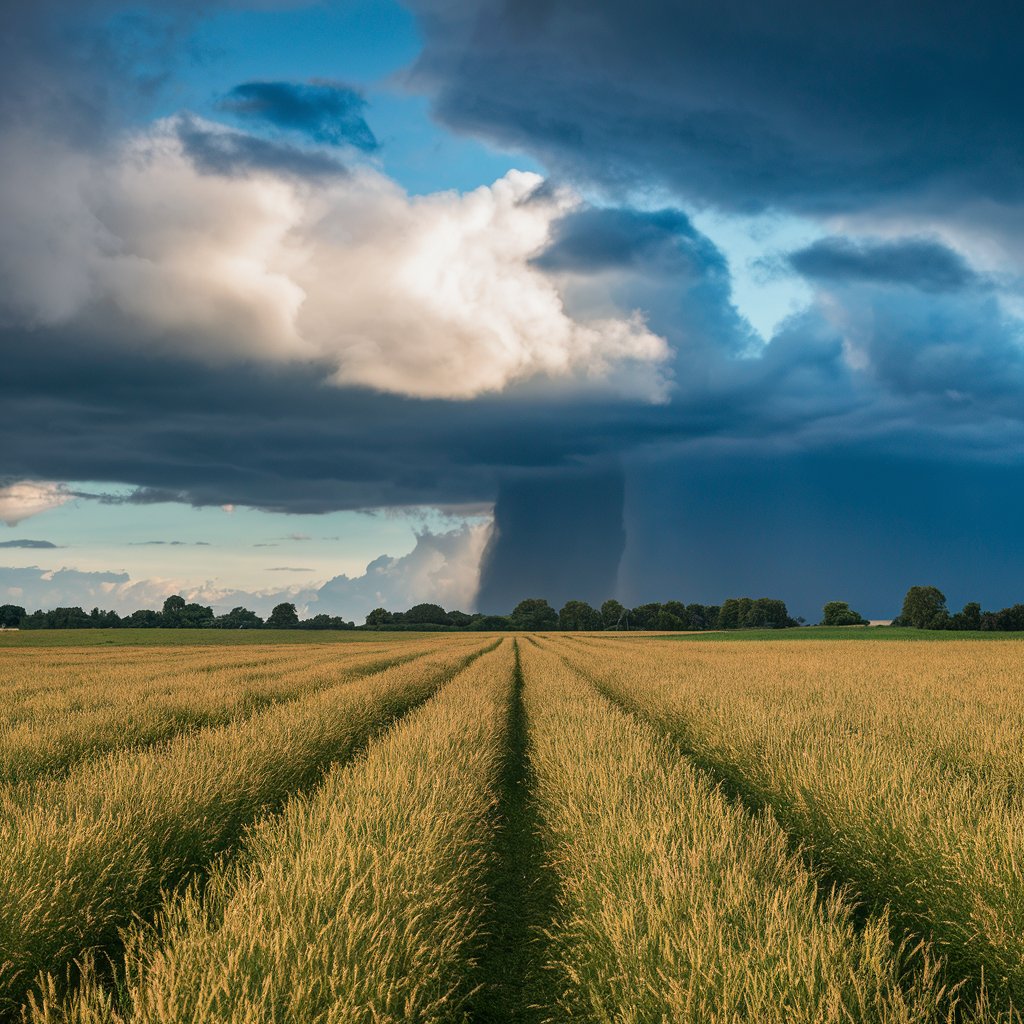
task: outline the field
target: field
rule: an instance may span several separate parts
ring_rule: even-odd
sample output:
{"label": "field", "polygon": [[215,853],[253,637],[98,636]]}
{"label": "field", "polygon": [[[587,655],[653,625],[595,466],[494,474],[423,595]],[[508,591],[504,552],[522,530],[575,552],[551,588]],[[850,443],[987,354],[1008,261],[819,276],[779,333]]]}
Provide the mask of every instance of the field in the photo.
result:
{"label": "field", "polygon": [[305,636],[302,643],[213,642],[90,647],[7,641],[0,653],[0,1020],[74,1024],[337,1024],[529,1022],[898,1024],[1016,1022],[1024,994],[1024,643],[959,637],[939,643],[900,643],[862,631],[743,642],[618,634],[361,634],[357,643]]}

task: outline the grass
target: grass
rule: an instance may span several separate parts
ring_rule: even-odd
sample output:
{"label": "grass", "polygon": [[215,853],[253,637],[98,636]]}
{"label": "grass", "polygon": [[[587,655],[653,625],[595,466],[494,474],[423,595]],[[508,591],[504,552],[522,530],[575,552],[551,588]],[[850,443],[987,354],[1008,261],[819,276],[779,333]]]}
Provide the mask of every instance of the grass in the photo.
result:
{"label": "grass", "polygon": [[529,730],[523,698],[524,681],[518,640],[515,644],[514,675],[508,710],[507,745],[500,767],[494,821],[494,850],[486,879],[488,908],[484,928],[486,939],[480,950],[478,970],[480,985],[470,1001],[468,1017],[472,1024],[534,1024],[541,1021],[548,976],[544,969],[546,945],[545,930],[550,926],[555,896],[553,875],[546,868],[536,804],[533,797],[534,779],[529,759]]}
{"label": "grass", "polygon": [[289,796],[320,781],[330,765],[350,757],[385,726],[427,698],[481,649],[486,641],[448,643],[418,661],[396,666],[358,682],[332,687],[238,723],[181,736],[164,747],[142,752],[117,752],[84,765],[63,779],[25,789],[0,790],[0,1012],[12,1012],[40,971],[59,972],[87,950],[116,948],[119,930],[138,914],[147,914],[159,903],[161,890],[180,885],[236,845],[245,827],[260,815],[280,807]]}
{"label": "grass", "polygon": [[603,692],[669,734],[687,756],[752,808],[769,808],[788,834],[830,878],[848,884],[866,910],[887,910],[896,936],[923,940],[944,960],[947,980],[963,984],[965,994],[984,994],[995,1012],[1010,1013],[1024,1005],[1024,763],[1020,755],[1024,723],[1019,646],[964,640],[959,644],[925,645],[908,658],[898,645],[790,644],[693,646],[561,641],[568,658],[596,681]]}
{"label": "grass", "polygon": [[559,906],[551,932],[551,967],[560,984],[560,995],[546,1017],[550,1021],[711,1024],[750,1020],[765,1024],[824,1024],[845,1022],[932,1022],[946,1017],[949,1007],[928,968],[906,990],[899,984],[903,966],[882,919],[856,931],[846,901],[836,893],[819,900],[815,880],[788,849],[785,837],[770,816],[752,816],[728,801],[649,726],[625,714],[597,694],[555,655],[525,645],[526,703],[533,731],[532,756],[549,861],[559,873]]}
{"label": "grass", "polygon": [[992,641],[1024,639],[1023,632],[923,630],[902,627],[880,626],[842,627],[807,626],[791,629],[763,629],[729,630],[698,633],[674,634],[659,634],[656,638],[677,641],[724,641],[821,640],[866,641],[951,642],[968,639]]}
{"label": "grass", "polygon": [[116,997],[91,977],[66,1005],[49,996],[32,1017],[41,1024],[54,1021],[222,1024],[274,1022],[448,1022],[461,1020],[474,984],[473,957],[483,925],[490,836],[513,680],[511,641],[475,662],[429,702],[368,749],[365,758],[331,773],[316,794],[292,800],[281,815],[263,822],[248,835],[236,864],[214,877],[202,900],[194,892],[168,904],[157,932],[140,928],[129,939],[124,982]]}

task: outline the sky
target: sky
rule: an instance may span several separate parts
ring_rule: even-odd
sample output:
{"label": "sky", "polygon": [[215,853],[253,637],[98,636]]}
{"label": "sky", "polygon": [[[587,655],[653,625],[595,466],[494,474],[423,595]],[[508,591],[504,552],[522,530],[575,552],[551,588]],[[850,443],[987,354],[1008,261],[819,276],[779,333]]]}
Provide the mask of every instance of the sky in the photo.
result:
{"label": "sky", "polygon": [[777,596],[813,622],[825,600],[844,599],[868,617],[891,617],[909,585],[939,585],[954,607],[972,599],[994,608],[1023,600],[1024,534],[1024,148],[1020,51],[1024,14],[1012,5],[933,3],[592,0],[158,0],[41,0],[0,9],[0,600],[29,607],[157,607],[173,592],[225,610],[239,603],[265,614],[279,600],[360,621],[371,608],[434,601],[459,609],[504,612],[523,597],[719,602],[728,596]]}

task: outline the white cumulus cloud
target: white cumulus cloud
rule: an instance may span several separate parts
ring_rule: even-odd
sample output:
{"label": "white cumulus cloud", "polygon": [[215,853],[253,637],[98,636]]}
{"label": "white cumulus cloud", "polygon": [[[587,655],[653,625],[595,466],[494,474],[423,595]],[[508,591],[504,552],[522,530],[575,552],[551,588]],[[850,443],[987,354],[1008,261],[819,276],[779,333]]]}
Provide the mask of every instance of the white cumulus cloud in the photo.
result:
{"label": "white cumulus cloud", "polygon": [[0,486],[0,520],[9,526],[13,526],[27,518],[60,506],[70,500],[72,496],[62,484],[42,481],[17,481]]}
{"label": "white cumulus cloud", "polygon": [[[202,360],[321,361],[333,382],[424,398],[466,399],[533,378],[555,379],[568,387],[594,387],[658,401],[667,395],[667,343],[648,329],[641,315],[582,320],[568,314],[554,281],[530,262],[550,238],[552,222],[580,202],[570,192],[542,189],[539,176],[516,171],[471,193],[446,192],[414,197],[372,167],[356,165],[348,174],[305,177],[267,167],[231,177],[196,168],[179,136],[179,122],[170,119],[123,140],[116,149],[86,158],[25,137],[0,156],[0,266],[8,283],[0,293],[0,321],[28,326],[74,325],[120,345],[172,350]],[[213,138],[224,129],[191,119]]]}

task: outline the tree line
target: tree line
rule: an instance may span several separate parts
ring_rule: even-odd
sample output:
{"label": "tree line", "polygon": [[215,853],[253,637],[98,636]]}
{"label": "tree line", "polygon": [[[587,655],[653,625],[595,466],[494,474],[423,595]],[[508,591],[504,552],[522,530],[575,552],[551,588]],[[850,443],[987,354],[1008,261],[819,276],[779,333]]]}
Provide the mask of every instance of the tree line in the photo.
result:
{"label": "tree line", "polygon": [[447,610],[435,603],[420,603],[403,612],[377,608],[368,614],[362,627],[336,616],[321,614],[301,620],[293,603],[279,603],[265,620],[242,606],[218,616],[211,607],[187,602],[178,595],[167,598],[161,610],[142,609],[125,616],[95,607],[89,613],[79,606],[29,612],[13,604],[0,605],[0,627],[27,629],[137,628],[307,629],[314,630],[352,629],[438,631],[549,630],[702,630],[757,628],[782,628],[799,624],[789,616],[784,601],[767,598],[730,598],[720,606],[678,602],[648,603],[630,609],[615,600],[607,600],[598,609],[583,600],[570,600],[558,611],[543,598],[523,599],[508,616]]}
{"label": "tree line", "polygon": [[[570,600],[558,611],[543,598],[523,599],[508,616],[447,610],[435,603],[420,603],[403,612],[377,608],[368,614],[363,625],[322,613],[301,620],[293,603],[277,604],[266,619],[241,606],[217,616],[211,607],[188,602],[178,595],[167,598],[161,610],[142,609],[125,616],[95,608],[88,612],[77,606],[27,613],[24,608],[11,604],[0,605],[0,627],[28,629],[133,628],[181,628],[430,631],[558,630],[563,631],[635,630],[688,631],[788,628],[804,624],[804,619],[792,619],[783,600],[768,598],[729,598],[720,605],[687,604],[672,600],[662,603],[648,603],[630,608],[611,598],[597,608],[582,600]],[[892,625],[919,629],[946,630],[1024,631],[1024,603],[996,611],[983,611],[979,602],[969,602],[960,612],[950,614],[942,591],[930,586],[913,586],[907,591],[900,615]],[[867,620],[843,601],[830,601],[824,606],[821,626],[867,625]]]}
{"label": "tree line", "polygon": [[996,611],[983,611],[979,602],[967,602],[961,611],[951,614],[947,607],[945,595],[937,588],[932,586],[913,586],[907,592],[899,616],[892,625],[921,629],[945,630],[1024,631],[1024,604],[1019,603]]}

